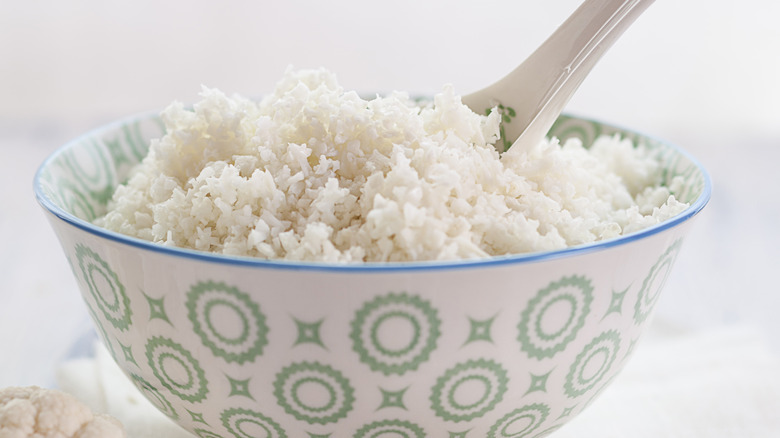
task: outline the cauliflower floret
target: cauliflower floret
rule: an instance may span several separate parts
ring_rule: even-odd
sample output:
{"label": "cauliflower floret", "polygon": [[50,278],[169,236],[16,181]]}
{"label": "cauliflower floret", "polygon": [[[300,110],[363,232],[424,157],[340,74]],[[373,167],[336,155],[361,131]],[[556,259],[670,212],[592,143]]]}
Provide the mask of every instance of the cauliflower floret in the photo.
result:
{"label": "cauliflower floret", "polygon": [[0,390],[0,438],[126,438],[124,428],[115,418],[101,414],[95,414],[85,405],[69,394],[61,391],[30,386],[31,387],[11,387]]}

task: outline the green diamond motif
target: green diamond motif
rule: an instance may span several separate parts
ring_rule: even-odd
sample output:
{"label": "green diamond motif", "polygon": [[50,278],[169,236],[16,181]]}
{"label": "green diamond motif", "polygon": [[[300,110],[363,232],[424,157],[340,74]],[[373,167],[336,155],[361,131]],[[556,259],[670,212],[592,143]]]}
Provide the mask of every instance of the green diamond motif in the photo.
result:
{"label": "green diamond motif", "polygon": [[190,352],[177,343],[169,339],[161,337],[152,337],[146,345],[146,355],[149,365],[161,384],[173,394],[185,401],[194,403],[202,401],[208,393],[208,384],[204,371]]}
{"label": "green diamond motif", "polygon": [[427,438],[424,430],[418,425],[402,420],[395,419],[393,420],[385,420],[373,422],[362,427],[355,433],[353,438]]}
{"label": "green diamond motif", "polygon": [[215,433],[208,430],[197,428],[195,430],[194,428],[194,433],[200,438],[224,438],[219,435]]}
{"label": "green diamond motif", "polygon": [[493,344],[491,333],[491,327],[495,317],[495,316],[485,320],[477,320],[469,317],[470,327],[470,332],[468,338],[465,343],[466,344],[479,341],[485,341]]}
{"label": "green diamond motif", "polygon": [[458,432],[454,432],[450,431],[449,434],[449,438],[467,438],[467,434],[469,430],[465,430],[467,431]]}
{"label": "green diamond motif", "polygon": [[391,407],[400,408],[404,410],[407,410],[406,406],[404,405],[403,398],[406,391],[409,388],[407,387],[397,391],[391,391],[379,388],[381,392],[382,396],[382,400],[381,405],[376,409],[378,410]]}
{"label": "green diamond motif", "polygon": [[552,370],[547,373],[542,375],[535,375],[532,373],[530,373],[531,378],[531,382],[529,388],[524,395],[534,392],[547,392],[546,386],[548,378],[552,372]]}
{"label": "green diamond motif", "polygon": [[[533,358],[549,358],[562,351],[576,336],[580,329],[584,326],[586,317],[590,311],[590,305],[593,299],[592,293],[593,287],[587,278],[580,276],[569,276],[553,282],[546,287],[538,291],[537,295],[531,299],[528,305],[521,315],[521,319],[518,325],[519,334],[518,339],[521,344],[521,349]],[[553,317],[546,317],[549,312]]]}
{"label": "green diamond motif", "polygon": [[332,434],[317,434],[309,432],[307,432],[309,436],[309,438],[330,438]]}
{"label": "green diamond motif", "polygon": [[142,291],[143,294],[147,301],[149,308],[149,314],[150,312],[149,320],[159,319],[164,321],[172,325],[169,319],[165,310],[164,301],[164,297],[157,299],[153,298]]}
{"label": "green diamond motif", "polygon": [[435,310],[430,304],[419,297],[403,293],[390,293],[383,296],[379,296],[364,304],[362,308],[356,312],[355,319],[351,322],[352,330],[350,336],[353,342],[353,350],[359,354],[360,360],[375,371],[379,371],[386,375],[401,374],[418,368],[420,364],[426,361],[435,348],[440,332],[440,321]]}
{"label": "green diamond motif", "polygon": [[309,344],[314,344],[326,349],[324,344],[321,339],[320,330],[322,324],[324,320],[321,319],[312,323],[305,322],[294,318],[297,327],[298,335],[294,345]]}
{"label": "green diamond motif", "polygon": [[[264,438],[287,438],[286,434],[278,424],[270,418],[258,412],[246,409],[238,408],[231,408],[224,411],[221,415],[221,420],[224,427],[236,438],[254,438],[261,436]],[[251,436],[247,431],[255,432]]]}
{"label": "green diamond motif", "polygon": [[622,314],[622,308],[624,299],[630,287],[629,287],[621,292],[616,291],[612,291],[611,301],[607,311],[602,319],[603,320],[609,315],[613,313]]}
{"label": "green diamond motif", "polygon": [[278,373],[274,382],[274,394],[279,405],[289,414],[301,421],[305,421],[309,424],[322,424],[333,423],[345,417],[353,409],[354,391],[348,380],[338,371],[326,365],[314,362],[299,362],[286,367]]}
{"label": "green diamond motif", "polygon": [[254,400],[254,397],[250,394],[249,384],[251,379],[234,379],[226,375],[230,385],[230,390],[229,397],[242,396]]}
{"label": "green diamond motif", "polygon": [[565,408],[558,418],[559,419],[571,416],[574,410],[576,409],[577,405],[576,405],[569,407]]}
{"label": "green diamond motif", "polygon": [[215,356],[219,356],[229,362],[243,363],[251,361],[262,354],[267,341],[268,329],[265,316],[261,313],[259,305],[253,301],[249,295],[236,288],[220,282],[207,281],[194,284],[187,295],[188,317],[193,325],[193,329],[200,338],[203,344],[209,348]]}
{"label": "green diamond motif", "polygon": [[138,366],[138,364],[135,359],[132,351],[132,347],[123,345],[120,341],[117,340],[118,345],[119,344],[123,354],[126,363],[131,363],[137,366]]}
{"label": "green diamond motif", "polygon": [[447,421],[461,422],[471,420],[481,416],[490,411],[502,400],[507,388],[508,379],[506,371],[497,363],[491,360],[479,359],[460,363],[445,372],[437,381],[432,389],[430,398],[435,414]]}
{"label": "green diamond motif", "polygon": [[208,426],[208,424],[205,420],[202,413],[198,413],[185,409],[191,417],[191,421],[195,423],[199,423],[204,424]]}
{"label": "green diamond motif", "polygon": [[75,250],[83,278],[86,283],[95,306],[110,324],[115,328],[121,331],[126,331],[130,327],[132,314],[129,298],[125,292],[125,288],[119,280],[117,275],[99,255],[86,246],[79,244]]}

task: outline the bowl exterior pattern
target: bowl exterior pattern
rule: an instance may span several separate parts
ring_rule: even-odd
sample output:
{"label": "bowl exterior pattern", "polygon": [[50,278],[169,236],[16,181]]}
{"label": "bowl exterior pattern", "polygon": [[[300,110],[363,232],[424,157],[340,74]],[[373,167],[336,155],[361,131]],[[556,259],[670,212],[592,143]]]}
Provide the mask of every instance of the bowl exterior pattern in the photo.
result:
{"label": "bowl exterior pattern", "polygon": [[[589,405],[623,367],[645,327],[677,255],[690,221],[638,239],[569,256],[536,261],[430,267],[423,269],[332,269],[200,256],[188,251],[172,252],[98,232],[78,221],[48,212],[103,344],[136,386],[160,411],[200,437],[495,437],[535,437],[550,434]],[[116,184],[144,154],[146,141],[163,133],[157,118],[148,117],[109,127],[60,152],[45,165],[38,178],[40,196],[83,221],[90,221],[99,215]],[[699,197],[705,180],[692,163],[682,159],[671,164],[669,178],[682,174],[687,182],[684,196]],[[574,118],[562,118],[557,128],[585,136],[611,128]],[[677,161],[672,151],[658,150]]]}

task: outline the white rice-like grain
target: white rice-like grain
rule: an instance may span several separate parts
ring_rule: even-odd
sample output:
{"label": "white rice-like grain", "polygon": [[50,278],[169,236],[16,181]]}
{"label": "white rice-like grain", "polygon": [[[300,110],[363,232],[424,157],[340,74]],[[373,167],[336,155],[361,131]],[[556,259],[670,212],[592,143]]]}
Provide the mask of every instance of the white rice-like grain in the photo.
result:
{"label": "white rice-like grain", "polygon": [[367,101],[339,86],[334,75],[324,70],[288,71],[272,93],[259,103],[204,87],[192,111],[175,102],[161,113],[168,133],[151,144],[148,156],[134,169],[127,183],[117,188],[106,214],[95,222],[105,228],[158,243],[217,253],[273,259],[337,262],[389,262],[475,258],[549,250],[608,239],[651,226],[680,213],[688,205],[678,201],[662,182],[661,167],[652,151],[617,136],[600,137],[587,149],[575,138],[562,145],[550,138],[532,149],[499,154],[493,146],[499,135],[499,113],[480,116],[465,106],[447,85],[429,105],[421,106],[401,92]]}

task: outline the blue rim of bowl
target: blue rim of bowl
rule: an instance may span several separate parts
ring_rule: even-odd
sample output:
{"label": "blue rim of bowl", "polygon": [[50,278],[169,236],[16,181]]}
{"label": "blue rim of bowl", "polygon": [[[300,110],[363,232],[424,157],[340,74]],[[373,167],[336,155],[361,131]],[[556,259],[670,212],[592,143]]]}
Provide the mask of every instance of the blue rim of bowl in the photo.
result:
{"label": "blue rim of bowl", "polygon": [[636,134],[670,147],[693,164],[703,176],[704,184],[702,192],[688,208],[676,216],[653,226],[616,238],[549,251],[517,254],[482,258],[439,261],[391,262],[355,262],[351,263],[311,262],[260,259],[246,256],[234,256],[163,245],[125,235],[98,227],[63,210],[43,193],[41,182],[43,170],[62,153],[85,139],[126,124],[159,115],[158,111],[134,115],[94,129],[66,143],[50,155],[39,167],[34,177],[33,188],[36,199],[43,208],[61,220],[75,227],[99,237],[122,244],[153,252],[205,262],[270,269],[319,271],[349,273],[447,270],[499,267],[503,265],[535,263],[555,259],[571,257],[627,244],[655,235],[691,219],[703,209],[710,200],[712,188],[711,177],[701,163],[684,150],[671,143],[635,130],[571,114],[565,115],[589,122]]}

